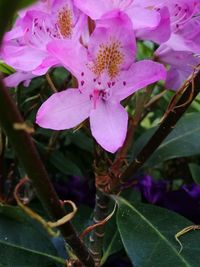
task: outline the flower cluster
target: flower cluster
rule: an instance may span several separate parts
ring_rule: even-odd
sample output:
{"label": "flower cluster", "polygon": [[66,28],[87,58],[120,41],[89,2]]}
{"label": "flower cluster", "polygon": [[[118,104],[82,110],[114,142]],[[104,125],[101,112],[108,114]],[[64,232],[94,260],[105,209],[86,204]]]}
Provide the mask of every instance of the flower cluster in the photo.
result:
{"label": "flower cluster", "polygon": [[[120,102],[140,89],[159,80],[166,80],[166,87],[170,89],[177,89],[199,62],[198,54],[200,50],[200,18],[199,14],[200,8],[200,0],[97,0],[47,0],[41,1],[25,10],[21,11],[12,30],[5,35],[0,56],[6,63],[15,68],[16,72],[5,79],[6,86],[15,86],[23,81],[28,85],[32,78],[46,73],[51,67],[64,66],[78,80],[78,88],[69,88],[61,92],[53,94],[41,107],[38,111],[36,121],[41,127],[59,130],[73,128],[89,117],[92,135],[101,146],[106,150],[113,153],[122,146],[127,132],[128,114]],[[145,60],[134,62],[137,51],[136,40],[153,41],[157,47],[153,60]],[[169,66],[166,78],[166,69],[164,65]]]}

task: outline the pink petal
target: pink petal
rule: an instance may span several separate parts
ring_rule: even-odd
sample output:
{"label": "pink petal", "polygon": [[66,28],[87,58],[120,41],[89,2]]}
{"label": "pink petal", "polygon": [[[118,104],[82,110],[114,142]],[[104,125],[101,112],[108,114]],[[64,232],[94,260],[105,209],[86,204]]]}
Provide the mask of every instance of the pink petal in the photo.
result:
{"label": "pink petal", "polygon": [[16,38],[19,38],[23,36],[24,34],[24,30],[19,26],[15,26],[12,30],[6,33],[5,34],[3,40],[4,41],[10,41]]}
{"label": "pink petal", "polygon": [[129,16],[131,19],[133,24],[133,28],[136,30],[144,28],[154,28],[159,24],[160,20],[160,16],[158,12],[154,10],[149,9],[142,7],[135,7],[137,6],[133,3],[129,8],[127,8],[126,12]]}
{"label": "pink petal", "polygon": [[169,65],[170,69],[167,74],[167,77],[165,85],[167,89],[173,89],[175,90],[179,88],[183,83],[192,73],[195,67],[196,66],[200,63],[200,59],[199,57],[195,57],[193,53],[186,51],[175,51],[171,49],[171,48],[164,44],[163,43],[155,52],[156,57],[159,61]]}
{"label": "pink petal", "polygon": [[74,0],[74,4],[84,13],[86,14],[94,20],[99,19],[102,15],[111,10],[115,8],[113,1],[98,0]]}
{"label": "pink petal", "polygon": [[114,98],[119,100],[120,101],[142,88],[159,80],[165,80],[166,76],[166,70],[164,66],[162,64],[154,62],[150,60],[143,60],[133,64],[128,71],[126,71],[122,72],[118,82],[115,88],[113,88],[112,94]]}
{"label": "pink petal", "polygon": [[46,74],[48,70],[52,67],[56,67],[55,66],[59,65],[60,62],[58,61],[59,60],[51,56],[49,57],[48,55],[48,57],[44,59],[40,65],[34,70],[33,69],[32,73],[38,76]]}
{"label": "pink petal", "polygon": [[[62,12],[63,8],[66,8],[71,11],[71,16],[73,28],[72,31],[72,35],[70,39],[76,39],[78,43],[78,40],[83,30],[83,26],[87,26],[87,19],[86,15],[81,12],[80,11],[74,4],[72,0],[54,0],[51,9],[51,16],[53,20],[57,21],[58,16],[59,18],[59,13]],[[69,37],[65,37],[63,38],[67,38]]]}
{"label": "pink petal", "polygon": [[184,73],[179,70],[172,67],[168,72],[167,75],[166,84],[165,82],[166,89],[170,89],[175,90],[179,89],[179,88],[182,84],[185,79],[186,81],[186,79],[189,75],[188,76],[186,72],[186,74],[184,77],[183,73],[184,75],[185,73]]}
{"label": "pink petal", "polygon": [[87,50],[80,44],[76,42],[72,42],[67,40],[57,40],[52,42],[46,47],[50,54],[51,54],[60,61],[60,63],[64,65],[76,78],[81,79],[81,74],[86,71],[87,54]]}
{"label": "pink petal", "polygon": [[165,42],[169,39],[171,33],[170,24],[170,15],[167,7],[162,7],[159,12],[160,14],[160,22],[155,26],[157,27],[152,28],[140,29],[136,32],[136,36],[141,39],[146,40],[151,40],[159,44]]}
{"label": "pink petal", "polygon": [[72,128],[76,126],[84,120],[89,116],[91,102],[88,97],[83,94],[77,89],[69,89],[64,91],[54,94],[43,103],[38,112],[36,119],[36,123],[42,127],[57,130],[62,130]]}
{"label": "pink petal", "polygon": [[120,104],[116,103],[112,103],[108,101],[107,102],[99,101],[96,109],[93,109],[90,115],[90,122],[92,134],[98,143],[106,150],[113,153],[122,146],[126,136],[128,119],[128,115],[124,108]]}
{"label": "pink petal", "polygon": [[35,75],[30,72],[17,72],[13,74],[12,74],[5,78],[4,77],[4,82],[7,87],[15,87],[20,84],[20,83],[24,81],[24,86],[28,87],[31,80],[32,79],[36,77]]}
{"label": "pink petal", "polygon": [[46,53],[40,50],[34,49],[29,48],[31,47],[26,46],[22,47],[12,46],[5,46],[4,48],[3,46],[2,54],[3,60],[9,65],[18,70],[24,71],[27,72],[34,70],[37,66],[41,64],[46,55]]}
{"label": "pink petal", "polygon": [[119,50],[123,58],[122,64],[120,64],[120,69],[127,69],[133,61],[136,53],[136,48],[134,32],[132,28],[132,24],[128,16],[124,13],[117,11],[113,11],[108,13],[104,16],[98,21],[97,26],[90,38],[89,46],[88,48],[91,59],[95,61],[100,50],[102,46],[107,47],[114,42],[118,42],[120,46]]}

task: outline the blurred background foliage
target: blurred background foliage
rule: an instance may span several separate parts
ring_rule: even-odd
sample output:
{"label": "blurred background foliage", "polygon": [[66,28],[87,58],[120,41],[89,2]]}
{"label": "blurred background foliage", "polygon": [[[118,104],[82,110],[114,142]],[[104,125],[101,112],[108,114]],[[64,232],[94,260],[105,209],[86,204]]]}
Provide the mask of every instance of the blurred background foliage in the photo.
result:
{"label": "blurred background foliage", "polygon": [[[150,200],[143,191],[149,188],[147,184],[140,190],[132,188],[123,193],[121,198],[117,199],[119,207],[117,215],[112,218],[107,227],[102,263],[106,266],[132,266],[131,262],[140,267],[150,266],[157,267],[173,265],[178,266],[199,266],[199,249],[200,235],[192,232],[183,238],[184,250],[182,254],[178,254],[179,247],[174,238],[175,234],[186,226],[195,223],[200,223],[200,193],[195,201],[194,218],[178,208],[173,209],[176,213],[156,206],[157,205],[167,207],[163,203]],[[61,199],[72,199],[78,206],[78,213],[72,221],[80,234],[91,222],[91,216],[95,198],[95,192],[93,168],[94,148],[87,121],[75,129],[67,131],[57,131],[42,129],[35,124],[36,113],[41,104],[53,93],[45,76],[33,79],[28,88],[22,84],[15,88],[9,89],[26,123],[34,128],[33,139],[39,151],[53,183]],[[36,222],[23,213],[16,205],[13,195],[13,191],[19,180],[26,175],[2,129],[0,131],[0,267],[44,267],[63,266],[69,251],[61,237],[49,237],[44,229]],[[137,175],[138,179],[147,175],[152,176],[156,182],[166,181],[167,185],[166,193],[181,192],[183,185],[200,184],[200,123],[200,96],[198,96],[176,127],[146,163]],[[126,158],[128,163],[132,160],[151,136],[160,122],[174,93],[170,91],[163,91],[163,84],[157,84],[151,92],[151,99],[155,99],[160,94],[158,100],[144,109],[134,137],[133,144]],[[61,91],[72,86],[71,75],[62,67],[50,70],[49,74],[57,90]],[[46,217],[32,187],[28,185],[24,188],[23,196],[29,203],[30,207],[44,217]],[[155,48],[152,43],[139,41],[137,59],[151,58]],[[6,11],[12,7],[12,1],[0,1],[0,23],[7,19],[11,19]],[[127,109],[130,115],[134,115],[138,94],[144,94],[144,91],[134,95],[128,102]],[[0,70],[4,76],[10,75],[14,70],[1,61]],[[34,1],[24,0],[19,2],[18,8],[22,8]],[[164,258],[166,263],[154,262],[158,258]],[[155,205],[147,205],[148,201]],[[112,161],[113,155],[108,155]],[[156,190],[151,194],[156,194]],[[181,213],[185,218],[177,213]]]}

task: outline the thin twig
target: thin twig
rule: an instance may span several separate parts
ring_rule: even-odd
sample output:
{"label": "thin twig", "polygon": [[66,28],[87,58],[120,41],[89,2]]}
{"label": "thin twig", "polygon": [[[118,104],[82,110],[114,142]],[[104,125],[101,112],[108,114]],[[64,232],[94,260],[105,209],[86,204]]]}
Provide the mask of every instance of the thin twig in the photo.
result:
{"label": "thin twig", "polygon": [[45,76],[48,83],[53,93],[57,93],[58,91],[55,86],[49,74],[49,72],[48,74],[47,72]]}

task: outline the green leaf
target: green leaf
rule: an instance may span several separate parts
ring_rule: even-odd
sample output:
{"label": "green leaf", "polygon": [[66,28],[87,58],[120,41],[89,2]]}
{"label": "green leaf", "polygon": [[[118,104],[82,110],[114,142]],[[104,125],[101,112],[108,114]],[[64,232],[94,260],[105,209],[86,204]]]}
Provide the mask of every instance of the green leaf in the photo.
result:
{"label": "green leaf", "polygon": [[14,73],[16,71],[14,69],[2,61],[0,59],[0,72],[4,73],[9,75],[10,74]]}
{"label": "green leaf", "polygon": [[93,223],[92,218],[93,210],[89,207],[85,205],[80,205],[76,214],[72,220],[72,222],[77,232],[80,234],[90,225]]}
{"label": "green leaf", "polygon": [[16,11],[25,7],[35,2],[36,1],[30,0],[1,0],[0,3],[0,41],[4,33],[10,22],[12,22],[13,16],[15,15]]}
{"label": "green leaf", "polygon": [[40,227],[32,220],[27,217],[19,208],[10,206],[0,206],[0,266],[7,267],[36,267],[41,266],[43,267],[50,266],[54,263],[64,264],[65,260],[58,257],[57,252],[50,240]]}
{"label": "green leaf", "polygon": [[192,163],[190,165],[189,163],[189,168],[192,175],[192,177],[196,184],[200,185],[200,166],[196,164]]}
{"label": "green leaf", "polygon": [[103,256],[101,261],[101,265],[103,265],[105,263],[109,256],[117,252],[123,248],[123,245],[121,239],[116,223],[116,216],[113,216],[111,220],[106,224],[106,228],[104,242],[103,252]]}
{"label": "green leaf", "polygon": [[77,165],[72,161],[68,158],[66,158],[64,154],[62,152],[56,151],[55,152],[51,154],[50,161],[58,170],[67,175],[72,175],[83,176],[82,172],[81,171]]}
{"label": "green leaf", "polygon": [[18,9],[26,8],[27,7],[35,3],[37,0],[20,0],[18,5]]}
{"label": "green leaf", "polygon": [[[200,151],[200,113],[191,113],[183,117],[177,124],[174,129],[162,143],[158,148],[152,155],[146,163],[145,165],[150,166],[154,166],[169,159],[180,157],[185,157],[189,156],[198,155]],[[149,130],[136,141],[133,152],[132,156],[135,157],[141,149],[151,137],[156,129],[157,128],[153,128]]]}
{"label": "green leaf", "polygon": [[87,135],[80,131],[76,131],[78,132],[73,133],[71,136],[72,143],[74,144],[81,149],[85,150],[89,152],[92,152],[93,150],[93,144],[92,139],[87,136]]}
{"label": "green leaf", "polygon": [[200,231],[192,231],[180,237],[180,240],[183,246],[183,250],[181,254],[179,254],[180,247],[174,237],[177,232],[188,226],[193,224],[192,222],[177,214],[168,210],[155,206],[147,204],[137,204],[135,205],[131,204],[124,199],[119,197],[116,197],[119,207],[117,215],[117,221],[120,234],[127,253],[134,266],[135,267],[167,267],[171,266],[182,267],[199,267],[200,257]]}

